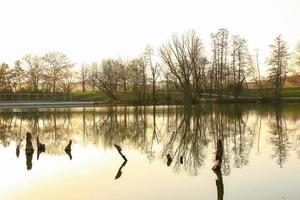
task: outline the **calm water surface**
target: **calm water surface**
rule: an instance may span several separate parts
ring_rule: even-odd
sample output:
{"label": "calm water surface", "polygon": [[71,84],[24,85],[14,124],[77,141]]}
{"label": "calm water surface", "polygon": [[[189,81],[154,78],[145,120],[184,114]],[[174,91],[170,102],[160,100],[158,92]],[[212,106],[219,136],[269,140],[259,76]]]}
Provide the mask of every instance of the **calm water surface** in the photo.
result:
{"label": "calm water surface", "polygon": [[[300,104],[268,105],[206,105],[190,107],[174,106],[77,108],[35,109],[0,109],[0,160],[1,166],[0,199],[57,199],[119,199],[126,200],[155,199],[160,200],[173,199],[222,199],[226,200],[281,199],[300,200]],[[216,174],[210,169],[212,168],[218,138],[224,140],[224,156],[222,173]],[[32,158],[25,155],[26,131],[32,132],[35,151]],[[37,156],[36,139],[37,135],[46,146],[46,152]],[[114,143],[121,146],[129,162],[124,162],[114,147]],[[71,138],[73,142],[71,155],[67,155],[64,149]],[[168,167],[166,154],[170,154],[173,159]],[[15,154],[17,144],[21,145],[19,157]],[[180,162],[181,155],[184,160]]]}

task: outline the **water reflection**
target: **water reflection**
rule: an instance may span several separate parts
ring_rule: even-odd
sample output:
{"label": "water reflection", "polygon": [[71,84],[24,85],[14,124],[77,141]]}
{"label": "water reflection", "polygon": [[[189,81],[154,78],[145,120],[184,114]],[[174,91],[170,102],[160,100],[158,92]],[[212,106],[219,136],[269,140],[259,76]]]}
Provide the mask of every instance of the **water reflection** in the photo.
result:
{"label": "water reflection", "polygon": [[124,168],[127,163],[127,160],[123,160],[125,161],[123,162],[118,170],[117,175],[116,173],[115,179],[117,179],[121,177],[122,173],[123,166]]}
{"label": "water reflection", "polygon": [[70,160],[72,160],[72,154],[71,153],[72,149],[71,148],[72,144],[72,140],[70,140],[68,144],[64,150],[67,155],[69,156]]}
{"label": "water reflection", "polygon": [[35,138],[37,139],[37,160],[39,160],[39,157],[41,153],[45,152],[46,148],[45,149],[45,144],[40,143],[39,137]]}
{"label": "water reflection", "polygon": [[270,136],[269,140],[270,142],[273,146],[273,151],[274,153],[270,156],[275,159],[277,163],[280,167],[283,167],[283,165],[287,160],[288,153],[288,149],[292,147],[291,146],[288,139],[287,128],[286,120],[283,116],[282,114],[282,110],[279,106],[274,109],[275,113],[275,115],[271,117],[274,118],[269,122],[270,130]]}
{"label": "water reflection", "polygon": [[32,168],[32,160],[34,152],[33,146],[32,143],[32,134],[29,132],[27,132],[26,135],[26,150],[25,148],[26,162],[27,170],[31,170]]}
{"label": "water reflection", "polygon": [[20,153],[20,145],[17,145],[16,149],[16,153],[17,159],[19,157]]}
{"label": "water reflection", "polygon": [[223,178],[222,174],[220,170],[215,170],[217,171],[214,171],[217,177],[216,179],[217,195],[217,200],[223,200],[224,192],[224,187]]}
{"label": "water reflection", "polygon": [[[298,117],[290,111],[291,107],[287,107],[267,105],[254,106],[205,104],[201,106],[193,107],[168,106],[156,107],[116,107],[72,109],[38,109],[16,110],[5,110],[0,113],[0,142],[5,147],[9,146],[12,141],[18,144],[16,148],[16,155],[19,156],[27,131],[31,132],[33,138],[39,137],[45,144],[38,143],[35,148],[30,140],[26,137],[26,164],[29,171],[32,167],[33,148],[37,149],[37,160],[42,152],[53,155],[60,155],[66,153],[72,160],[71,148],[65,148],[71,139],[83,146],[91,144],[95,146],[103,146],[110,149],[115,144],[136,149],[145,154],[150,162],[156,159],[167,160],[167,165],[172,167],[175,172],[185,171],[193,176],[197,175],[207,159],[213,157],[208,150],[210,145],[216,149],[217,140],[222,140],[224,144],[224,153],[222,169],[223,176],[230,174],[233,168],[240,168],[250,163],[249,156],[252,150],[260,154],[260,136],[263,121],[268,121],[267,125],[263,124],[264,128],[269,130],[268,140],[273,150],[271,156],[279,166],[283,167],[287,159],[292,145],[289,139],[286,118],[297,121]],[[120,178],[125,161],[119,169],[116,178]],[[255,142],[257,149],[252,149]],[[46,151],[41,147],[45,145]]]}

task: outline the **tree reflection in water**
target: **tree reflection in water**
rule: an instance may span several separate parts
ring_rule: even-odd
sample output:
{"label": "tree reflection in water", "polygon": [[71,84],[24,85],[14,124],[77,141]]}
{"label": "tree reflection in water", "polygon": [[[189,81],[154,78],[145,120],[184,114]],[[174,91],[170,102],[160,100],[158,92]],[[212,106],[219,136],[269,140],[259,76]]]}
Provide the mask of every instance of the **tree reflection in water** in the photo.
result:
{"label": "tree reflection in water", "polygon": [[270,123],[269,128],[270,126],[270,135],[269,140],[270,142],[273,146],[273,151],[275,153],[270,156],[275,159],[277,164],[282,168],[285,161],[286,163],[288,154],[288,149],[291,148],[291,144],[289,143],[287,131],[287,126],[286,121],[282,114],[282,110],[281,106],[275,106],[274,108],[275,114],[276,115],[271,117],[275,118],[276,119],[271,119],[269,123]]}
{"label": "tree reflection in water", "polygon": [[[90,144],[107,148],[113,148],[113,144],[119,144],[123,147],[134,148],[145,154],[150,162],[157,158],[166,162],[166,157],[169,153],[172,158],[171,168],[176,172],[185,171],[194,176],[198,174],[199,170],[206,160],[214,157],[208,151],[210,146],[215,147],[218,139],[223,140],[224,148],[223,166],[222,171],[223,175],[230,174],[232,168],[241,168],[249,163],[249,155],[255,142],[257,146],[257,150],[259,154],[260,133],[263,120],[269,120],[269,142],[273,147],[273,157],[280,166],[287,160],[289,147],[288,131],[282,107],[263,105],[258,106],[204,104],[200,106],[185,107],[181,106],[119,107],[63,109],[41,109],[5,110],[0,112],[0,142],[5,148],[14,142],[21,147],[24,146],[26,130],[32,132],[33,138],[40,137],[46,146],[46,154],[64,154],[64,148],[72,138],[75,143],[85,146]],[[29,168],[31,158],[27,158]],[[126,163],[121,166],[119,172],[124,167]]]}

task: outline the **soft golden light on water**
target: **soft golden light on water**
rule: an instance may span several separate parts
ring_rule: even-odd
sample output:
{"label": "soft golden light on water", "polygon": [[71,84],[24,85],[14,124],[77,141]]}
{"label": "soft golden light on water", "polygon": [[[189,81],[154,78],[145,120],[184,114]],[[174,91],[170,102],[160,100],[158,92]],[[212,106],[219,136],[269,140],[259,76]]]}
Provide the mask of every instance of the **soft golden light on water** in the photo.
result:
{"label": "soft golden light on water", "polygon": [[[212,109],[212,113],[206,111],[207,107],[196,107],[189,113],[181,107],[158,107],[157,112],[153,114],[150,106],[145,109],[145,115],[140,112],[133,112],[135,108],[129,107],[127,112],[120,108],[112,112],[102,108],[95,112],[88,109],[83,112],[69,110],[64,113],[52,111],[40,113],[34,121],[17,113],[0,113],[1,136],[0,159],[1,166],[0,199],[16,200],[21,199],[29,200],[42,199],[162,199],[215,199],[219,198],[235,200],[242,199],[297,199],[299,195],[297,184],[300,180],[300,176],[296,173],[300,162],[299,155],[299,142],[297,138],[300,123],[300,119],[291,114],[299,111],[300,105],[292,105],[293,113],[288,106],[283,106],[280,110],[269,107],[246,106],[236,107],[232,110],[230,106],[225,106],[221,121],[216,118],[220,116],[217,107]],[[224,195],[220,191],[220,185],[216,184],[216,174],[211,170],[215,152],[214,137],[222,133],[224,138],[224,157],[222,173]],[[16,144],[23,138],[25,133],[17,133],[21,125],[21,130],[30,130],[34,133],[33,142],[35,151],[32,160],[32,168],[28,171],[25,151],[25,140],[22,141],[19,158],[16,154]],[[46,144],[46,152],[41,154],[38,160],[35,143],[36,129],[34,123],[39,124],[38,132],[41,142]],[[72,149],[72,159],[65,153],[64,148],[71,138],[73,142]],[[119,144],[128,160],[125,163],[112,144]],[[171,166],[167,166],[166,154],[170,154],[172,158]],[[56,129],[54,130],[52,121],[56,118]],[[178,160],[183,155],[183,164]],[[223,128],[216,132],[218,126]],[[8,126],[11,121],[17,122]],[[152,121],[154,115],[157,122]],[[65,120],[66,114],[69,119]]]}

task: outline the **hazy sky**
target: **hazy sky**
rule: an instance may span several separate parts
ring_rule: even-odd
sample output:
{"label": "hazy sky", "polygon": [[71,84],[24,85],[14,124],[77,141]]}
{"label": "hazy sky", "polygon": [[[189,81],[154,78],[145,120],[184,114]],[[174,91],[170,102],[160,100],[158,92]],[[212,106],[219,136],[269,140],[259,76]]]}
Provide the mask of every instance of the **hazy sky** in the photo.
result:
{"label": "hazy sky", "polygon": [[206,45],[206,51],[210,51],[209,47],[210,41],[210,33],[222,27],[227,28],[231,34],[239,34],[247,39],[250,49],[260,48],[261,57],[265,57],[269,51],[268,46],[278,34],[282,34],[284,39],[288,41],[290,47],[294,48],[296,41],[300,40],[300,0],[147,0],[108,0],[104,1],[88,0],[0,0],[0,23],[1,27],[0,48],[0,62],[12,63],[27,53],[40,54],[50,51],[61,51],[65,53],[75,62],[79,63],[83,62],[98,61],[106,57],[117,57],[130,58],[141,53],[147,44],[157,47],[168,40],[173,33],[182,33],[194,29]]}

